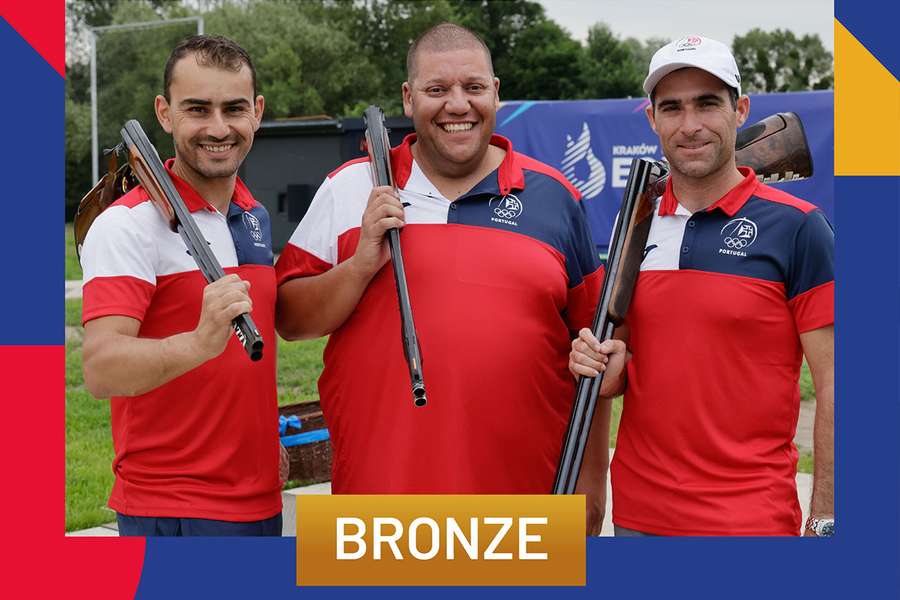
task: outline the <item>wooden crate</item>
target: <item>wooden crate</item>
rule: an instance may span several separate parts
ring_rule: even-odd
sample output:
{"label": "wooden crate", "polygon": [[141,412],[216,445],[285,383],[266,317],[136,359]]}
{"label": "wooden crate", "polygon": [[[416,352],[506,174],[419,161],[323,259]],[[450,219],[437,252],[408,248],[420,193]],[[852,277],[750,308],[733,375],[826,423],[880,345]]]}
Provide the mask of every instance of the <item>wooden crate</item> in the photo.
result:
{"label": "wooden crate", "polygon": [[[326,482],[331,480],[332,450],[330,440],[324,440],[311,443],[293,446],[287,448],[290,459],[290,468],[289,479],[301,481],[307,484]],[[286,435],[312,431],[326,427],[319,401],[299,404],[292,404],[279,407],[280,416],[289,417],[295,415],[299,418],[302,426],[299,431],[291,427],[287,428]]]}

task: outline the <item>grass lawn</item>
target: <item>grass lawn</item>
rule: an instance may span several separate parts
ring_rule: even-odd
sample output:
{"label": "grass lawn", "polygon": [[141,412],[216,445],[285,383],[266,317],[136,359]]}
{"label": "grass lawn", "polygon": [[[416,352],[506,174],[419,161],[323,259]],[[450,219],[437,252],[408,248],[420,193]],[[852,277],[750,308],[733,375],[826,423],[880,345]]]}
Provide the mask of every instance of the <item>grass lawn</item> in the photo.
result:
{"label": "grass lawn", "polygon": [[82,280],[82,270],[75,251],[73,227],[70,223],[65,224],[66,246],[65,280]]}
{"label": "grass lawn", "polygon": [[278,338],[278,370],[277,377],[279,406],[296,403],[300,403],[318,400],[317,382],[323,366],[322,354],[328,338],[322,338],[297,342],[286,342]]}

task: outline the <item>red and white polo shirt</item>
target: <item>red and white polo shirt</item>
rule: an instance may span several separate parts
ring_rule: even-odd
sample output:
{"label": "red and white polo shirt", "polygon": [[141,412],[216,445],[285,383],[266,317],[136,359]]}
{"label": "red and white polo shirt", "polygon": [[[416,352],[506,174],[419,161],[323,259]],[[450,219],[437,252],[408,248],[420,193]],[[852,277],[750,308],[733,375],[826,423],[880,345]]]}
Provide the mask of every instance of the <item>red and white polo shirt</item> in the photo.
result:
{"label": "red and white polo shirt", "polygon": [[801,515],[795,483],[798,452],[792,441],[798,418],[802,351],[799,334],[833,324],[833,230],[820,210],[811,204],[759,183],[751,169],[741,169],[745,180],[707,209],[691,214],[678,203],[669,184],[655,214],[627,321],[633,358],[627,368],[628,381],[612,471],[614,523],[622,527],[664,535],[798,535]]}
{"label": "red and white polo shirt", "polygon": [[[144,395],[111,398],[112,431],[115,453],[113,468],[116,478],[108,505],[116,511],[133,516],[188,517],[247,522],[271,517],[282,510],[278,477],[278,417],[276,397],[274,311],[276,285],[268,214],[238,179],[227,216],[216,211],[197,192],[170,171],[174,183],[226,273],[235,273],[251,283],[252,315],[267,345],[263,360],[253,363],[233,336],[222,355]],[[116,314],[141,321],[138,337],[159,339],[194,329],[198,323],[205,281],[179,235],[171,231],[140,186],[118,200],[98,217],[87,236],[82,257],[84,271],[83,322]]]}
{"label": "red and white polo shirt", "polygon": [[[507,151],[502,165],[463,196],[450,202],[425,176],[411,156],[412,135],[391,152],[391,160],[407,223],[400,235],[414,316],[420,343],[429,404],[414,408],[401,341],[399,307],[390,263],[374,277],[354,312],[329,339],[318,389],[334,447],[333,488],[334,493],[550,493],[572,401],[574,381],[566,366],[572,332],[591,322],[602,275],[577,193],[558,171],[513,151],[509,140],[495,134],[491,143]],[[276,266],[279,281],[321,274],[355,253],[362,217],[372,185],[369,163],[363,159],[344,165],[326,178]]]}

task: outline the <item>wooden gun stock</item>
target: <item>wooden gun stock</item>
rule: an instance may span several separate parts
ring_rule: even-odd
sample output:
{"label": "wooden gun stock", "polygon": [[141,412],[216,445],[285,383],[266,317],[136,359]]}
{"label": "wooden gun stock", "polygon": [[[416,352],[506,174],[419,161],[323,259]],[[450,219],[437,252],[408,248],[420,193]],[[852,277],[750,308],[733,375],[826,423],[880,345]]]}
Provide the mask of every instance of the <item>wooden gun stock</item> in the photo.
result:
{"label": "wooden gun stock", "polygon": [[118,163],[118,153],[116,148],[106,151],[108,171],[91,189],[80,201],[73,222],[73,227],[76,255],[80,262],[80,254],[89,229],[97,216],[112,204],[116,200],[138,184],[134,177],[130,167],[127,163],[120,167]]}

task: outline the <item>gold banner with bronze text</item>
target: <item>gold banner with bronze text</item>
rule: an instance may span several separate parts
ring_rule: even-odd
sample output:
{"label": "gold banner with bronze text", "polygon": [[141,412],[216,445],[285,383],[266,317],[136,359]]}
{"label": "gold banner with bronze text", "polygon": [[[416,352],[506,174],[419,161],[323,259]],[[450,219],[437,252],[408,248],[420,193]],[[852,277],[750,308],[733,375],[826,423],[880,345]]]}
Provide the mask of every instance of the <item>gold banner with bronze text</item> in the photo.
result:
{"label": "gold banner with bronze text", "polygon": [[517,495],[396,495],[321,496],[297,496],[297,584],[304,586],[432,585],[449,586],[583,586],[585,582],[585,496]]}

